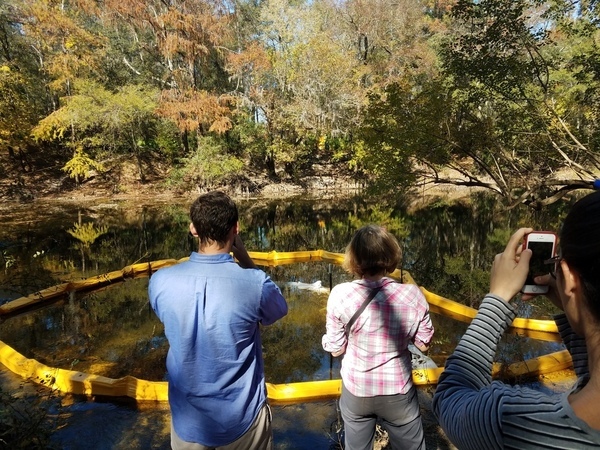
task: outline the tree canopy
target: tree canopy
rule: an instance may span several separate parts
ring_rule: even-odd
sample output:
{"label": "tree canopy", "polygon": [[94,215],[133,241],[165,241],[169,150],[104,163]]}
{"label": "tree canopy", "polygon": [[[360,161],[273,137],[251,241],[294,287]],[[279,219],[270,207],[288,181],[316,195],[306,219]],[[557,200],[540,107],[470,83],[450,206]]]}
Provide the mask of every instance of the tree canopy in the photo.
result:
{"label": "tree canopy", "polygon": [[[345,0],[250,0],[95,1],[1,0],[0,5],[0,152],[16,160],[21,154],[37,155],[37,165],[58,163],[68,175],[82,183],[91,174],[115,169],[125,160],[135,160],[141,183],[159,162],[171,167],[170,182],[190,187],[206,187],[241,179],[249,172],[282,179],[303,177],[315,163],[334,164],[381,190],[412,188],[417,180],[483,187],[502,197],[507,205],[522,203],[541,206],[552,202],[573,189],[588,188],[600,172],[600,33],[600,11],[597,2],[522,0]],[[39,157],[51,151],[53,158]]]}

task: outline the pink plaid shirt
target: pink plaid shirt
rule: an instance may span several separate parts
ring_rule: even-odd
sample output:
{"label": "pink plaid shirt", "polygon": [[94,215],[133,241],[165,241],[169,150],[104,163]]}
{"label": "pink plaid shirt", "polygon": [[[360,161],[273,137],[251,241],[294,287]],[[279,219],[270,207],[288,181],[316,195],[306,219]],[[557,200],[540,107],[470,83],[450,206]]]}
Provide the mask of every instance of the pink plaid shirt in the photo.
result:
{"label": "pink plaid shirt", "polygon": [[[412,374],[411,355],[407,345],[413,341],[416,345],[429,344],[433,336],[434,330],[429,314],[428,304],[420,289],[416,285],[400,284],[387,277],[375,282],[362,279],[336,285],[332,290],[327,303],[326,332],[322,339],[323,349],[333,353],[346,348],[345,354],[342,361],[341,374],[344,385],[356,397],[368,397],[406,393],[412,385]],[[380,285],[384,285],[360,316],[356,319],[347,341],[345,334],[345,326],[367,297],[371,289]]]}

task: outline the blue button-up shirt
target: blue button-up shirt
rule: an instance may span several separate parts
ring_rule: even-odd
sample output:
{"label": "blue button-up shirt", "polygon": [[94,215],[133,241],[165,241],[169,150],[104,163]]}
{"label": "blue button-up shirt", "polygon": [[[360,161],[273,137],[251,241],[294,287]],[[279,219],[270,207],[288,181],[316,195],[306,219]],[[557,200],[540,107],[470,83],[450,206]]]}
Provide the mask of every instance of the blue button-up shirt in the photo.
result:
{"label": "blue button-up shirt", "polygon": [[169,384],[169,400],[174,430],[181,439],[209,446],[221,446],[233,442],[247,431],[266,400],[266,392],[259,324],[269,325],[287,314],[287,304],[276,284],[260,269],[242,269],[229,254],[206,255],[193,252],[188,261],[157,271],[149,281],[149,299],[152,307],[163,324],[170,347],[167,357],[167,368]]}

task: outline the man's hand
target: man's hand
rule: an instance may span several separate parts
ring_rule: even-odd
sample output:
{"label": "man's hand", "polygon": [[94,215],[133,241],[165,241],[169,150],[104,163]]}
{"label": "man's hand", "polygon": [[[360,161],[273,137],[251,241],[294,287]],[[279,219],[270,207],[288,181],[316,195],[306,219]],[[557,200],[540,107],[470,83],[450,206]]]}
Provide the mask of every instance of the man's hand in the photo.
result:
{"label": "man's hand", "polygon": [[234,256],[238,261],[239,265],[243,268],[255,268],[257,267],[252,260],[249,255],[239,235],[240,234],[236,234],[232,246],[232,252]]}
{"label": "man's hand", "polygon": [[522,288],[526,280],[529,269],[529,263],[532,252],[528,249],[522,250],[522,240],[525,235],[533,231],[533,228],[521,228],[512,235],[503,253],[497,254],[493,262],[490,279],[490,293],[498,296],[509,302]]}

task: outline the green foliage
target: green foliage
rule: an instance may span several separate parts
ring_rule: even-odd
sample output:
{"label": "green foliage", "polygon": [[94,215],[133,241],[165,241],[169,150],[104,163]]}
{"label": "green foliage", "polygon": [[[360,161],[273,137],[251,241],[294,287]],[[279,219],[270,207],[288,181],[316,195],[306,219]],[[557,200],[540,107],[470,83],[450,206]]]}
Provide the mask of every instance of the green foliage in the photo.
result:
{"label": "green foliage", "polygon": [[182,151],[181,138],[181,134],[179,130],[173,122],[166,120],[160,120],[156,125],[156,133],[155,144],[161,154],[167,157],[170,162],[176,161],[181,155]]}
{"label": "green foliage", "polygon": [[[431,181],[484,187],[501,195],[511,203],[520,201],[540,206],[563,195],[555,186],[572,184],[568,189],[579,187],[578,177],[591,179],[600,167],[595,137],[598,133],[595,108],[588,105],[595,95],[592,64],[584,71],[582,67],[594,60],[593,53],[594,41],[580,31],[569,30],[573,38],[567,46],[563,35],[553,32],[533,1],[506,2],[498,0],[475,1],[457,1],[452,10],[452,27],[439,48],[442,66],[440,73],[426,79],[413,79],[406,77],[388,85],[382,92],[372,94],[359,135],[366,148],[355,154],[355,163],[373,175],[384,190],[413,185],[418,176]],[[552,175],[566,167],[576,172],[571,181],[553,180]],[[554,14],[556,27],[569,21]]]}
{"label": "green foliage", "polygon": [[244,110],[239,110],[237,114],[234,118],[234,126],[227,136],[229,146],[238,156],[248,158],[251,166],[265,169],[265,163],[269,155],[269,136],[266,124],[258,122],[252,119],[252,115]]}
{"label": "green foliage", "polygon": [[94,82],[82,80],[75,84],[78,93],[64,98],[64,105],[41,121],[33,131],[33,136],[38,139],[48,141],[67,139],[67,142],[80,142],[82,146],[95,150],[124,147],[131,149],[148,126],[152,126],[155,119],[153,112],[156,107],[156,91],[139,86],[126,86],[114,93]]}
{"label": "green foliage", "polygon": [[349,218],[349,223],[354,230],[357,230],[362,227],[369,224],[376,224],[384,227],[398,239],[401,240],[407,237],[409,231],[406,222],[402,217],[397,215],[397,211],[392,208],[387,208],[378,205],[372,207],[365,211],[360,215],[354,215]]}
{"label": "green foliage", "polygon": [[371,95],[369,106],[365,114],[365,119],[357,137],[364,143],[355,154],[356,164],[372,173],[381,187],[386,190],[396,189],[412,185],[418,176],[422,167],[414,163],[435,164],[443,164],[449,161],[448,148],[445,144],[443,135],[444,129],[440,127],[440,117],[448,108],[448,99],[438,80],[433,79],[417,91],[408,81],[389,84],[382,93]]}
{"label": "green foliage", "polygon": [[[493,180],[494,189],[512,200],[536,202],[538,198],[560,195],[549,176],[559,170],[567,167],[575,172],[571,188],[577,188],[577,177],[590,179],[600,166],[596,146],[592,137],[597,133],[597,124],[587,119],[593,116],[588,100],[583,102],[584,92],[592,93],[595,82],[582,71],[581,50],[590,55],[582,60],[588,62],[594,58],[591,48],[596,47],[592,37],[581,25],[587,20],[563,9],[568,2],[544,2],[549,6],[561,4],[559,8],[539,8],[540,2],[524,0],[509,2],[488,0],[481,2],[459,1],[453,9],[454,29],[443,44],[440,52],[448,85],[453,91],[453,110],[460,113],[459,128],[449,129],[448,139]],[[562,32],[565,28],[571,30],[569,40]]]}
{"label": "green foliage", "polygon": [[218,139],[213,137],[208,136],[198,139],[198,148],[182,161],[182,167],[175,171],[171,178],[171,182],[175,184],[195,185],[202,187],[210,186],[220,184],[230,178],[240,174],[244,166],[244,162],[235,156],[227,154],[222,142]]}
{"label": "green foliage", "polygon": [[47,105],[50,98],[46,89],[43,74],[39,69],[38,60],[33,51],[28,37],[22,32],[21,21],[12,2],[1,2],[0,7],[0,39],[2,43],[2,50],[0,54],[0,111],[0,148],[24,148],[31,144],[30,132],[37,122],[41,118],[47,113]]}
{"label": "green foliage", "polygon": [[527,14],[530,3],[526,0],[516,0],[508,2],[500,0],[487,0],[480,2],[459,0],[451,11],[458,31],[449,38],[442,50],[443,60],[449,72],[463,79],[465,83],[479,81],[498,92],[506,99],[520,100],[528,86],[537,81],[542,88],[547,81],[547,69],[540,53],[540,40],[544,35],[544,28],[539,27],[537,32],[533,31]]}
{"label": "green foliage", "polygon": [[81,80],[73,84],[77,94],[65,98],[63,106],[39,122],[31,134],[40,141],[57,141],[67,147],[75,147],[75,154],[63,169],[75,178],[86,177],[92,169],[101,170],[101,165],[93,160],[103,157],[110,157],[121,154],[129,154],[136,157],[142,182],[144,178],[142,167],[142,154],[157,146],[155,139],[157,135],[155,128],[160,121],[154,113],[157,103],[157,91],[142,86],[128,85],[113,93],[97,83],[87,80]]}
{"label": "green foliage", "polygon": [[5,147],[9,145],[15,147],[24,146],[30,142],[29,134],[36,122],[41,116],[43,112],[43,107],[42,103],[43,93],[39,91],[39,83],[37,79],[25,75],[16,68],[12,68],[8,65],[2,65],[0,69],[0,108],[3,112],[0,116],[0,146]]}

